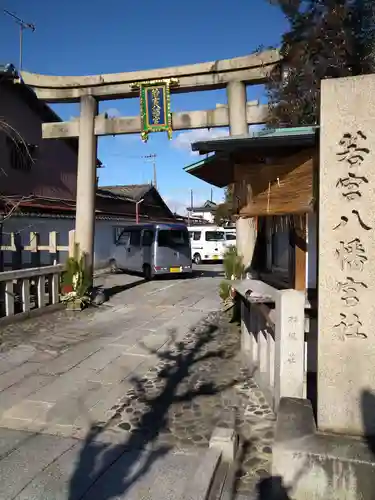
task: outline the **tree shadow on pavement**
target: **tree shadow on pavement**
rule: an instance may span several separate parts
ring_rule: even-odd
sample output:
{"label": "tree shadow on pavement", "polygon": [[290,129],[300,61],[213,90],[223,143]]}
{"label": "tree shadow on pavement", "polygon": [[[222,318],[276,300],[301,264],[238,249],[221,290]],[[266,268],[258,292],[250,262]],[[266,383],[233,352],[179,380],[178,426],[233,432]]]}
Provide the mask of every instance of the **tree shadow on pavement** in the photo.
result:
{"label": "tree shadow on pavement", "polygon": [[[222,349],[210,350],[209,343],[214,340],[217,327],[213,324],[206,324],[203,331],[182,342],[176,341],[176,334],[172,332],[167,346],[161,351],[147,349],[159,359],[156,377],[161,387],[153,393],[146,377],[135,377],[131,380],[135,388],[127,393],[122,401],[114,407],[114,413],[105,424],[92,424],[84,443],[69,485],[69,500],[87,499],[94,500],[109,500],[121,497],[138,480],[149,471],[154,462],[169,452],[170,446],[158,443],[158,437],[165,429],[168,433],[168,411],[174,403],[187,403],[203,396],[214,395],[226,390],[240,381],[238,378],[222,384],[204,381],[200,383],[188,380],[193,368],[196,364],[209,359],[219,361],[229,356]],[[122,421],[134,399],[143,405],[144,409],[133,427]],[[129,430],[125,440],[119,444],[105,444],[105,431],[115,428]],[[92,485],[87,485],[88,477]]]}

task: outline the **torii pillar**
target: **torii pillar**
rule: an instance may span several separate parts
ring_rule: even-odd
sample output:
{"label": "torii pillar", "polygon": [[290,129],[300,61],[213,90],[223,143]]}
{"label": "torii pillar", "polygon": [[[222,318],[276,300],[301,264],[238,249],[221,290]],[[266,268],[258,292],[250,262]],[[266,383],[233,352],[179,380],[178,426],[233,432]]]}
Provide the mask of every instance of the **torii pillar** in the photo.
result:
{"label": "torii pillar", "polygon": [[[247,100],[245,83],[240,81],[233,81],[228,83],[227,88],[227,94],[230,134],[232,136],[248,135],[248,126],[246,112]],[[238,217],[236,224],[236,236],[238,253],[243,257],[243,261],[246,270],[249,270],[253,257],[257,234],[255,218],[244,218]]]}
{"label": "torii pillar", "polygon": [[80,254],[85,256],[86,268],[92,277],[93,270],[94,248],[95,220],[96,178],[97,144],[97,138],[95,135],[95,119],[98,109],[98,104],[96,99],[89,95],[81,96],[80,105],[79,134],[78,167],[77,176],[76,211],[75,243],[79,245]]}

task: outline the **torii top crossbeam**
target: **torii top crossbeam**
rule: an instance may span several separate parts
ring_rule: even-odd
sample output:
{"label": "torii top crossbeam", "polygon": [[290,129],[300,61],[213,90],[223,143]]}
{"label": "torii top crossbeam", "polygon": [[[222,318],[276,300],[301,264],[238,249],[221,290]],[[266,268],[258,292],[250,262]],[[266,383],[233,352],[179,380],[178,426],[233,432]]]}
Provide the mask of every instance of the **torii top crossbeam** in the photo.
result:
{"label": "torii top crossbeam", "polygon": [[75,102],[85,95],[91,95],[98,100],[104,100],[137,97],[138,93],[133,84],[141,81],[177,78],[180,84],[170,91],[177,93],[225,88],[231,81],[240,81],[250,84],[258,84],[266,81],[270,71],[281,58],[277,48],[246,56],[203,63],[158,69],[86,76],[51,76],[25,72],[20,73],[25,84],[33,88],[39,98],[47,102]]}

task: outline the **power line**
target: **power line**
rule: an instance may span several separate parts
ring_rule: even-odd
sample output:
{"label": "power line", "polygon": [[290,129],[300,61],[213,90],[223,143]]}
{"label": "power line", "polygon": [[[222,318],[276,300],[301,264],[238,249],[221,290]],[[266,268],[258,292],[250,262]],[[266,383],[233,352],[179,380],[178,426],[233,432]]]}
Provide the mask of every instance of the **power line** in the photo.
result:
{"label": "power line", "polygon": [[23,55],[23,33],[24,29],[28,29],[33,32],[35,32],[36,28],[36,26],[32,23],[30,23],[26,22],[13,13],[3,8],[3,12],[7,15],[14,19],[15,22],[20,26],[19,51],[19,71],[20,73],[22,69]]}

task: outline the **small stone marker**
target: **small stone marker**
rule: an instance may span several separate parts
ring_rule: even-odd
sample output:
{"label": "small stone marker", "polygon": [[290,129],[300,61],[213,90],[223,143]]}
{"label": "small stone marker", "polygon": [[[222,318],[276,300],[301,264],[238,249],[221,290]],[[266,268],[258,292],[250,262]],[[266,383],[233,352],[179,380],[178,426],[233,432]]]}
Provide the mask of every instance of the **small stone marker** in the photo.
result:
{"label": "small stone marker", "polygon": [[[320,142],[319,221],[319,253],[318,368],[318,430],[352,434],[375,433],[375,405],[363,405],[364,390],[375,390],[375,133],[375,75],[327,80],[322,82]],[[364,430],[363,422],[364,418],[369,423]]]}

